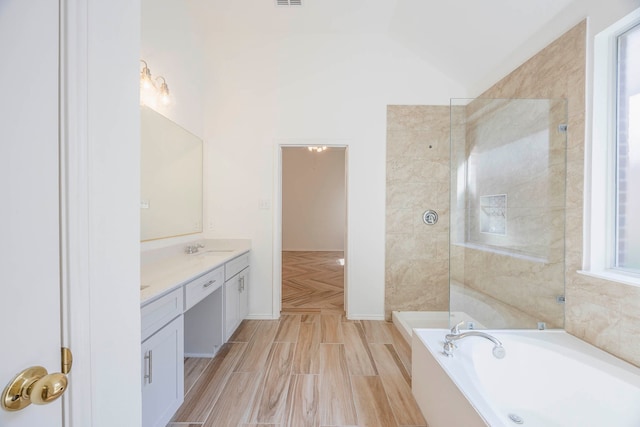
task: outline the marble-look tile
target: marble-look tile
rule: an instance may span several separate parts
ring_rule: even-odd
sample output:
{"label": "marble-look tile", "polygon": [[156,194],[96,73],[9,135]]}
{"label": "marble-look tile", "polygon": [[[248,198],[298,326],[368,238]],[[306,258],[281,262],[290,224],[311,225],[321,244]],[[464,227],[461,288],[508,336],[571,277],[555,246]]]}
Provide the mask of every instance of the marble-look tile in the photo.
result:
{"label": "marble-look tile", "polygon": [[[449,250],[443,244],[442,232],[448,233],[449,175],[449,108],[445,106],[388,106],[387,118],[387,214],[385,276],[387,300],[387,314],[392,309],[405,307],[409,304],[415,309],[426,310],[440,304],[441,295],[446,292],[447,284],[442,278],[448,269],[442,262],[436,265],[429,261],[436,260],[445,261],[442,253]],[[436,228],[426,227],[422,221],[422,213],[428,209],[435,209],[441,214],[441,221]],[[420,276],[419,264],[424,264],[431,269],[433,280],[426,280]]]}
{"label": "marble-look tile", "polygon": [[387,184],[387,208],[412,208],[427,209],[433,206],[440,205],[442,200],[448,200],[449,190],[448,183],[438,182],[417,182],[405,183],[393,182]]}
{"label": "marble-look tile", "polygon": [[[619,345],[621,337],[621,329],[622,315],[619,313],[614,313],[607,307],[595,303],[589,299],[583,299],[582,301],[567,306],[565,329],[570,333],[586,341],[611,353],[616,354],[619,352]],[[580,301],[576,299],[573,301]]]}
{"label": "marble-look tile", "polygon": [[431,134],[426,130],[395,130],[387,132],[387,160],[394,160],[399,158],[420,159],[427,159],[433,161],[448,161],[449,155],[449,142],[448,135],[446,137]]}
{"label": "marble-look tile", "polygon": [[[414,130],[418,129],[438,132],[448,131],[448,124],[449,106],[429,106],[399,105],[387,105],[387,127],[391,130]],[[438,116],[447,118],[445,122],[433,120],[433,116]]]}
{"label": "marble-look tile", "polygon": [[392,292],[397,292],[398,285],[412,280],[413,274],[413,262],[408,260],[390,260],[388,256],[385,264],[386,290],[385,294]]}
{"label": "marble-look tile", "polygon": [[[620,339],[621,339],[617,354],[621,358],[637,366],[640,366],[640,339],[637,339],[640,334],[640,310],[636,310],[631,314],[622,316],[621,322]],[[635,297],[635,301],[640,301],[640,296],[636,295]],[[631,339],[631,337],[637,337],[635,339]]]}
{"label": "marble-look tile", "polygon": [[414,209],[406,208],[387,208],[386,217],[386,234],[413,233],[415,221]]}
{"label": "marble-look tile", "polygon": [[386,245],[387,253],[392,252],[397,259],[410,260],[431,260],[437,258],[436,246],[432,243],[438,238],[432,233],[426,236],[426,239],[422,240],[414,238],[414,234],[406,234],[387,234]]}
{"label": "marble-look tile", "polygon": [[385,294],[385,310],[387,317],[392,310],[407,310],[411,311],[430,310],[440,311],[447,310],[449,294],[447,261],[429,260],[401,260],[387,269],[387,286]]}
{"label": "marble-look tile", "polygon": [[396,183],[425,182],[435,181],[442,182],[448,182],[450,169],[447,161],[436,161],[428,159],[423,159],[398,157],[387,161],[387,183],[396,182]]}
{"label": "marble-look tile", "polygon": [[[481,95],[486,98],[564,98],[568,100],[568,113],[566,191],[566,291],[566,328],[570,333],[640,366],[640,351],[636,337],[640,334],[640,320],[636,314],[640,312],[640,289],[579,275],[575,271],[582,268],[582,248],[584,185],[585,72],[586,62],[586,21],[582,21]],[[389,106],[387,111],[388,129],[387,157],[395,162],[392,166],[400,179],[420,175],[402,170],[400,158],[419,158],[431,161],[448,160],[448,140],[439,137],[449,132],[449,107]],[[493,279],[497,283],[500,294],[529,303],[539,303],[538,299],[551,295],[554,289],[552,281],[557,279],[557,267],[538,269],[491,256],[482,257],[471,255],[467,249],[454,246],[451,250],[451,275],[456,279],[465,279],[485,290],[484,281]],[[417,268],[412,262],[399,259],[387,250],[387,294],[387,305],[410,306],[413,298],[420,298],[429,287],[420,288],[415,279]],[[428,200],[421,195],[419,202],[413,203],[407,199],[420,193],[419,186],[410,188],[392,185],[388,188],[387,213],[393,215],[405,208],[404,227],[411,209],[423,208],[426,201],[434,204],[442,199],[448,207],[447,198]],[[512,284],[520,281],[535,286],[535,277],[545,278],[537,285],[543,292],[541,296],[528,294],[529,290]],[[436,240],[438,260],[448,250],[442,236],[436,233],[430,237]],[[401,234],[400,220],[387,219],[388,230]],[[511,189],[514,200],[526,198],[526,186]],[[483,274],[482,264],[499,266],[495,275]],[[558,204],[558,194],[555,190],[549,201],[554,207]],[[455,134],[466,141],[470,135]],[[457,132],[465,126],[454,126],[452,131]],[[539,180],[537,188],[542,189],[545,181]],[[478,104],[470,107],[466,113],[472,113]],[[426,148],[431,141],[437,141],[430,149]],[[544,308],[539,311],[550,313],[554,310]],[[413,225],[416,232],[422,233],[418,225]],[[455,111],[460,114],[466,107],[460,107]],[[424,237],[429,241],[429,233],[424,233]],[[554,178],[560,172],[553,170]],[[462,118],[457,113],[453,118]]]}

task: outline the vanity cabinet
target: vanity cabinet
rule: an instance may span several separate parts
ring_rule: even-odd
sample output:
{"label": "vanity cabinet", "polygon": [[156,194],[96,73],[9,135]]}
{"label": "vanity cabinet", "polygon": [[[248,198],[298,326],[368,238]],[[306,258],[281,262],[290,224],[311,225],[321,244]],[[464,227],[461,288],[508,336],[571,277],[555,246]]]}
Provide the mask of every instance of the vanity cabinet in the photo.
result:
{"label": "vanity cabinet", "polygon": [[243,319],[247,316],[248,312],[249,261],[249,255],[245,254],[232,260],[225,264],[224,305],[224,340],[227,341],[235,331]]}
{"label": "vanity cabinet", "polygon": [[142,307],[141,311],[142,331],[141,359],[142,389],[142,423],[143,427],[165,426],[182,403],[184,396],[184,376],[183,363],[184,355],[183,320],[182,309],[183,305],[182,290],[176,290]]}
{"label": "vanity cabinet", "polygon": [[141,341],[142,427],[165,427],[184,400],[184,357],[214,357],[248,313],[249,250],[222,257],[213,249],[207,254],[183,256],[168,260],[165,264],[171,267],[164,270],[162,263],[155,264],[154,269],[142,273],[141,284],[146,283],[141,289],[141,295],[147,298],[142,300],[141,313]]}

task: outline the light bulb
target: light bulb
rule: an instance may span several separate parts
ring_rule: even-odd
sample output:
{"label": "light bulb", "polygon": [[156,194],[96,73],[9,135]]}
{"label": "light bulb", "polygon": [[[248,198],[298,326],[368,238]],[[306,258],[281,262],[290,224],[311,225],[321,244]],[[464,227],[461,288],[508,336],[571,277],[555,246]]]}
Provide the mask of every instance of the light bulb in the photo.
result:
{"label": "light bulb", "polygon": [[163,105],[168,105],[170,102],[170,94],[168,86],[165,81],[163,77],[158,77],[158,79],[162,79],[163,81],[161,85],[159,90],[161,101]]}
{"label": "light bulb", "polygon": [[144,65],[143,69],[141,71],[140,75],[141,85],[143,89],[147,90],[153,87],[153,83],[150,71],[145,61],[141,60],[141,61]]}

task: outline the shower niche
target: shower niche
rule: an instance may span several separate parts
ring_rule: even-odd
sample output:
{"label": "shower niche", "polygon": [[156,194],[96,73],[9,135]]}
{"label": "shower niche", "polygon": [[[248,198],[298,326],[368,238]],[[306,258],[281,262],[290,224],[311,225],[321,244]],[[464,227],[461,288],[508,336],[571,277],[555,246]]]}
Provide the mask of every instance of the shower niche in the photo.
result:
{"label": "shower niche", "polygon": [[507,194],[503,194],[499,195],[479,196],[480,211],[478,212],[479,216],[479,220],[480,232],[483,233],[506,236],[506,225],[507,221],[506,212],[506,206]]}

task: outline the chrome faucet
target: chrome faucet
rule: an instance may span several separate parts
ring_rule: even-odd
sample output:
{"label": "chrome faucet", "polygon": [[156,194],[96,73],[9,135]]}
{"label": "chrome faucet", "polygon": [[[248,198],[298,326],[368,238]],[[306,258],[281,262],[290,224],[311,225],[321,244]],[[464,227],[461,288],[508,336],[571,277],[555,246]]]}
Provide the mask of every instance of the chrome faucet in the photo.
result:
{"label": "chrome faucet", "polygon": [[494,357],[500,359],[505,358],[506,352],[501,342],[497,339],[489,334],[479,331],[474,331],[460,332],[459,328],[465,322],[460,322],[451,329],[451,333],[446,334],[443,349],[444,354],[451,358],[454,354],[454,351],[457,347],[455,343],[457,341],[472,336],[482,337],[489,340],[494,344],[493,353]]}
{"label": "chrome faucet", "polygon": [[190,245],[186,246],[185,251],[185,253],[190,254],[197,253],[199,249],[199,248],[203,248],[206,246],[205,245],[201,243],[198,243],[194,245]]}

